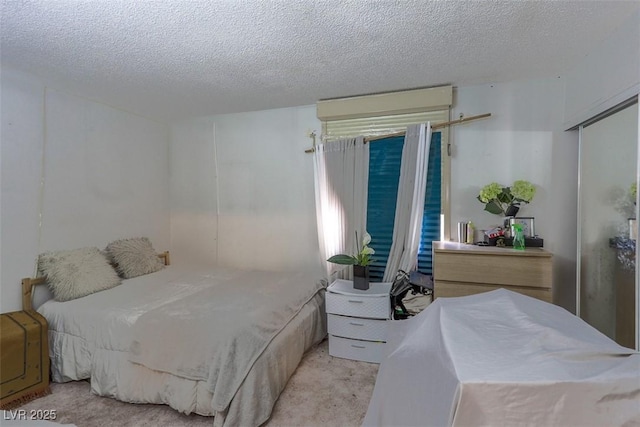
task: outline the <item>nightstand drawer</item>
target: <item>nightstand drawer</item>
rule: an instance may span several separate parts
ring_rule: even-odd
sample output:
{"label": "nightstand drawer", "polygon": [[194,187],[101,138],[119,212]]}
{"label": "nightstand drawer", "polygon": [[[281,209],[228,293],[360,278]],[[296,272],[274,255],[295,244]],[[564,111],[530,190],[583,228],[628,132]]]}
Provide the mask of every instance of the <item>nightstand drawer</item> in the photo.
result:
{"label": "nightstand drawer", "polygon": [[389,295],[372,297],[368,296],[348,295],[326,292],[326,312],[330,314],[336,314],[354,317],[360,317],[384,319],[390,318],[391,309],[390,299]]}
{"label": "nightstand drawer", "polygon": [[457,297],[477,294],[494,290],[501,288],[516,292],[551,303],[552,299],[551,289],[537,288],[532,288],[513,286],[505,286],[486,284],[454,282],[441,281],[434,281],[434,294],[437,298],[444,297]]}
{"label": "nightstand drawer", "polygon": [[341,337],[363,340],[378,341],[386,341],[388,325],[388,321],[380,319],[359,318],[328,314],[328,330],[329,334]]}
{"label": "nightstand drawer", "polygon": [[344,358],[354,360],[358,360],[373,363],[380,363],[384,357],[386,342],[363,341],[350,339],[329,335],[329,353],[331,356]]}

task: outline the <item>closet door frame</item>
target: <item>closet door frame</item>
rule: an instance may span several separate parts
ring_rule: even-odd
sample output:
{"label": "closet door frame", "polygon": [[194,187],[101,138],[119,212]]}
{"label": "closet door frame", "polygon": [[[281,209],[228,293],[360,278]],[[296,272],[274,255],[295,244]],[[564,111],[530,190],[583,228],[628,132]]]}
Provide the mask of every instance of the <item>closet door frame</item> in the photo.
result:
{"label": "closet door frame", "polygon": [[[577,227],[576,268],[576,315],[582,318],[581,278],[582,260],[582,220],[583,188],[584,184],[583,175],[584,135],[584,128],[596,122],[606,118],[638,103],[638,94],[578,125],[577,129],[578,133],[579,146],[578,151],[578,186],[577,209]],[[636,265],[635,272],[635,349],[640,351],[640,269],[638,264],[639,258],[638,256],[640,247],[639,241],[640,239],[636,239],[635,256]],[[637,154],[635,176],[636,182],[640,182],[640,107],[638,111],[636,139],[636,150]],[[635,218],[640,219],[640,191],[636,193],[635,213]]]}

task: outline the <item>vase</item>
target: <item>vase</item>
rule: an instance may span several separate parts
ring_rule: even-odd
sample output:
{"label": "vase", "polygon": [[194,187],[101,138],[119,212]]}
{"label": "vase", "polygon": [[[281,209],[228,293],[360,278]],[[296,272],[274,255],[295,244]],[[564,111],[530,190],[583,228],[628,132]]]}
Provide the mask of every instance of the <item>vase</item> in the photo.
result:
{"label": "vase", "polygon": [[369,266],[353,265],[353,281],[354,289],[363,290],[369,290]]}
{"label": "vase", "polygon": [[506,210],[506,216],[511,217],[515,217],[519,210],[519,207],[515,205],[509,205]]}

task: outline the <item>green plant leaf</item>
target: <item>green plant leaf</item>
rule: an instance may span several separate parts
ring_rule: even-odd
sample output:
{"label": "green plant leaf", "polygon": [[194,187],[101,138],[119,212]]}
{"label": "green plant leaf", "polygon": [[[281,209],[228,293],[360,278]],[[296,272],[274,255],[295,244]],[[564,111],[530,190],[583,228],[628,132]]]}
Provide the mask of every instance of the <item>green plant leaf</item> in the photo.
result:
{"label": "green plant leaf", "polygon": [[489,202],[485,206],[484,210],[496,215],[503,214],[504,214],[502,208],[493,201]]}
{"label": "green plant leaf", "polygon": [[347,255],[341,254],[337,255],[335,255],[329,258],[327,261],[333,263],[344,265],[352,265],[357,264],[357,260],[355,257]]}
{"label": "green plant leaf", "polygon": [[504,187],[499,195],[498,193],[498,199],[501,203],[510,204],[513,200],[513,195],[512,195],[509,187]]}

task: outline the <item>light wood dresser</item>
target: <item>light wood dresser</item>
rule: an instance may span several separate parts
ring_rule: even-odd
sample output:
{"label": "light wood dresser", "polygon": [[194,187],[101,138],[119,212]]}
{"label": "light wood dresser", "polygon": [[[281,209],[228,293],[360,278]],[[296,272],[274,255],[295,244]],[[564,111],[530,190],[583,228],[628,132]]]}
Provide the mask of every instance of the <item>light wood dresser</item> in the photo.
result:
{"label": "light wood dresser", "polygon": [[527,248],[523,251],[503,247],[470,245],[452,242],[433,242],[433,248],[434,298],[443,297],[454,297],[470,295],[502,288],[517,292],[548,302],[552,302],[552,254],[541,248]]}

